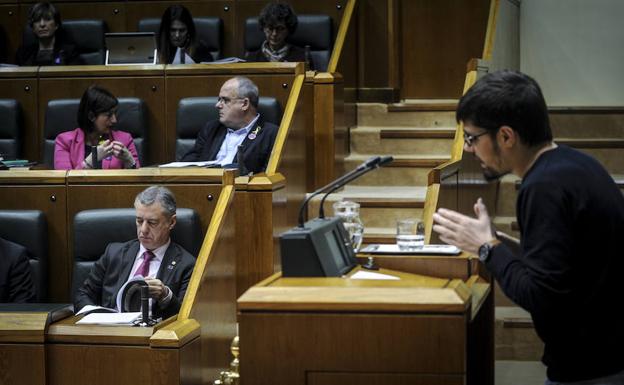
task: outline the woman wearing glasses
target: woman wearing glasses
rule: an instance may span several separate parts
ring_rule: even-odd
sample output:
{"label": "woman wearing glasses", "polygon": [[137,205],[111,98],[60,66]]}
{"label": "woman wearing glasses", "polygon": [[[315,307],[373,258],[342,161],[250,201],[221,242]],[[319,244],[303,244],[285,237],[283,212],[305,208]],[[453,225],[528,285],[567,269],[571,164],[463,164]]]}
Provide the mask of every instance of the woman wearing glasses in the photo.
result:
{"label": "woman wearing glasses", "polygon": [[[100,162],[102,169],[130,169],[139,167],[138,156],[131,134],[113,129],[117,121],[116,112],[118,101],[108,90],[92,84],[83,94],[78,111],[77,120],[80,127],[60,134],[56,137],[54,155],[54,168],[67,170],[74,169],[84,169],[97,168]],[[96,147],[97,159],[93,159],[92,147]]]}
{"label": "woman wearing glasses", "polygon": [[261,12],[259,19],[259,25],[265,36],[265,38],[259,50],[248,53],[245,57],[246,61],[257,62],[309,62],[311,69],[313,66],[311,60],[306,54],[305,50],[302,48],[287,42],[288,37],[296,31],[298,23],[297,16],[291,6],[285,3],[279,3],[276,2],[267,4]]}

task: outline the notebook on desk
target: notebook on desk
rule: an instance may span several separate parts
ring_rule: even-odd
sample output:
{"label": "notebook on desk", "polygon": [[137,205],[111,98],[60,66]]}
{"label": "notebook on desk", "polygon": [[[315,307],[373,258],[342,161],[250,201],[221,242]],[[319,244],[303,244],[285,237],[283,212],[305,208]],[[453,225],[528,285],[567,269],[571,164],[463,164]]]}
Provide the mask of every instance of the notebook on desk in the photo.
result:
{"label": "notebook on desk", "polygon": [[154,32],[133,32],[129,33],[105,33],[106,51],[105,65],[143,65],[156,64],[157,56],[156,40]]}

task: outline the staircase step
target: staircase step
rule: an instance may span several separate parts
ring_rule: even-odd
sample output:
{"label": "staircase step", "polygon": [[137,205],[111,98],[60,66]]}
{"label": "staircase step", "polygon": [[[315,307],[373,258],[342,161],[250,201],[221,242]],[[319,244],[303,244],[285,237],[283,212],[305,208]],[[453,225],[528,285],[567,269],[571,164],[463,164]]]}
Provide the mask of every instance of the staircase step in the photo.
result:
{"label": "staircase step", "polygon": [[[340,192],[330,195],[325,202],[324,209],[327,216],[333,215],[332,205],[337,201],[348,200],[360,203],[360,217],[365,228],[365,234],[369,233],[371,228],[380,229],[387,229],[394,233],[397,219],[416,218],[422,218],[426,189],[421,187],[399,187],[385,186],[381,187],[367,186],[347,186]],[[309,209],[309,217],[315,217],[319,211],[320,199],[317,197],[310,202]]]}
{"label": "staircase step", "polygon": [[529,313],[519,307],[515,306],[504,307],[495,306],[495,341],[496,349],[495,356],[497,360],[511,360],[536,361],[540,359],[543,351],[543,343],[539,338],[534,330],[532,320]]}
{"label": "staircase step", "polygon": [[546,378],[546,368],[543,363],[537,360],[531,361],[507,360],[503,360],[497,359],[495,362],[495,385],[544,385]]}
{"label": "staircase step", "polygon": [[496,212],[496,216],[511,216],[515,217],[517,192],[520,180],[522,179],[510,174],[505,176],[500,180],[498,194],[497,193]]}
{"label": "staircase step", "polygon": [[377,153],[398,155],[401,154],[408,155],[417,154],[424,155],[443,154],[450,153],[456,129],[454,127],[442,128],[387,127],[359,126],[350,130],[351,152],[366,154]]}
{"label": "staircase step", "polygon": [[620,149],[624,148],[624,139],[620,138],[562,138],[558,137],[555,141],[557,143],[580,149]]}
{"label": "staircase step", "polygon": [[358,113],[358,125],[365,126],[393,126],[422,127],[453,127],[456,125],[455,116],[455,111],[443,109],[429,108],[407,107],[410,109],[403,110],[403,107],[392,107],[385,104],[373,103],[358,103],[357,109]]}
{"label": "staircase step", "polygon": [[551,107],[549,110],[549,116],[552,130],[554,137],[567,137],[572,138],[583,137],[606,138],[624,138],[624,107]]}
{"label": "staircase step", "polygon": [[520,239],[520,234],[518,225],[517,220],[515,216],[496,216],[493,220],[494,226],[495,224],[496,229],[516,238]]}
{"label": "staircase step", "polygon": [[[428,174],[431,169],[451,159],[448,155],[396,155],[393,162],[379,169],[369,173],[351,183],[352,185],[363,186],[426,186],[428,182]],[[351,170],[355,168],[371,156],[351,153],[345,160],[345,170]]]}
{"label": "staircase step", "polygon": [[443,111],[456,113],[455,112],[457,108],[458,100],[411,100],[401,103],[396,103],[388,105],[388,112],[403,112],[426,111]]}

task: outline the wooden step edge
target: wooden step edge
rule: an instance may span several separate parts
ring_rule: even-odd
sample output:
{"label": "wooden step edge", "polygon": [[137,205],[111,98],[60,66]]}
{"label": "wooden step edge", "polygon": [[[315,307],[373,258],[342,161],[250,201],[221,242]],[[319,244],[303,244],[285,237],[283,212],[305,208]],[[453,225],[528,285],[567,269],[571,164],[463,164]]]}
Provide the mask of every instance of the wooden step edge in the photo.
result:
{"label": "wooden step edge", "polygon": [[455,135],[455,131],[429,130],[420,130],[416,131],[400,130],[390,130],[382,129],[380,132],[380,138],[383,139],[453,139]]}
{"label": "wooden step edge", "polygon": [[620,114],[624,113],[624,106],[578,106],[576,107],[548,107],[549,114]]}
{"label": "wooden step edge", "polygon": [[581,138],[577,139],[567,138],[559,138],[554,141],[559,144],[563,144],[575,148],[593,149],[602,148],[624,148],[624,139],[614,138],[603,138],[595,139]]}
{"label": "wooden step edge", "polygon": [[514,231],[520,231],[519,226],[517,221],[512,221],[510,225],[511,225],[511,229]]}
{"label": "wooden step edge", "polygon": [[389,104],[387,108],[388,108],[388,112],[433,112],[437,111],[444,112],[455,112],[457,107],[457,103],[416,103],[412,104],[408,103],[403,103],[399,104]]}
{"label": "wooden step edge", "polygon": [[389,164],[383,167],[432,167],[430,168],[436,167],[450,160],[450,158],[428,158],[430,159],[424,158],[426,159],[395,159]]}

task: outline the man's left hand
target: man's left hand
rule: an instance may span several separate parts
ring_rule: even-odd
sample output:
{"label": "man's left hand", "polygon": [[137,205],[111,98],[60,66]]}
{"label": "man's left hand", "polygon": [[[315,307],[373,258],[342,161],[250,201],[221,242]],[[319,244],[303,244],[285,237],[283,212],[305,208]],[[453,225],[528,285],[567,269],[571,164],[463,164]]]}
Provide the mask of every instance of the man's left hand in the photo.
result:
{"label": "man's left hand", "polygon": [[153,278],[146,278],[145,281],[148,284],[150,297],[157,299],[155,300],[160,300],[166,297],[168,293],[168,290],[167,286],[163,284],[161,280]]}
{"label": "man's left hand", "polygon": [[480,246],[484,243],[489,241],[495,238],[486,206],[483,203],[480,197],[473,207],[477,218],[470,217],[448,209],[440,208],[433,216],[434,223],[433,230],[439,234],[442,241],[455,246],[465,251],[476,255]]}

